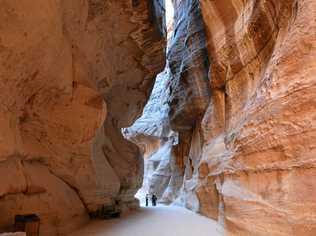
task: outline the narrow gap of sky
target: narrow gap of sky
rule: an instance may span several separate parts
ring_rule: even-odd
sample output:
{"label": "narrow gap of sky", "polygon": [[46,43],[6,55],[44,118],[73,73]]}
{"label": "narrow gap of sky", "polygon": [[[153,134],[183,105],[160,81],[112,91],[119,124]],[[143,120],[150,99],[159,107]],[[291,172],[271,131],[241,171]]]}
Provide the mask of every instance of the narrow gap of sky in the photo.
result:
{"label": "narrow gap of sky", "polygon": [[172,21],[174,13],[174,9],[173,7],[172,0],[165,0],[166,16],[166,21],[167,25]]}

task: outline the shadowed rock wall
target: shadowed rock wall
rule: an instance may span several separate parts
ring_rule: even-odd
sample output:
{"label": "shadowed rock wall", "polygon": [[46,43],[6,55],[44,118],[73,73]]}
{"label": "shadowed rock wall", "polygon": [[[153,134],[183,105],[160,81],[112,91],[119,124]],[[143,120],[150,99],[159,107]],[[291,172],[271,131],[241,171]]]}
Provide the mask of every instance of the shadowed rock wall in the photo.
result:
{"label": "shadowed rock wall", "polygon": [[154,76],[163,69],[165,61],[164,40],[165,29],[163,1],[106,1],[100,0],[34,1],[24,0],[14,1],[0,0],[0,112],[0,231],[8,229],[13,222],[14,214],[37,213],[41,219],[41,234],[46,235],[63,234],[72,230],[88,220],[88,212],[92,212],[104,205],[113,205],[116,201],[122,208],[135,206],[134,195],[141,183],[142,164],[138,148],[133,144],[123,139],[120,129],[131,124],[140,114],[153,86]]}
{"label": "shadowed rock wall", "polygon": [[[160,198],[159,202],[170,203],[174,201],[178,198],[183,181],[183,177],[185,169],[185,163],[192,161],[189,156],[191,137],[194,128],[197,122],[201,120],[209,102],[210,92],[208,80],[208,75],[209,65],[203,21],[198,1],[192,1],[173,1],[175,13],[172,26],[170,26],[167,56],[167,65],[164,72],[157,77],[155,88],[141,118],[135,122],[133,126],[125,130],[125,136],[143,148],[144,154],[146,159],[145,164],[148,168],[146,172],[144,189],[150,193],[154,193]],[[153,150],[153,142],[159,141],[159,145],[155,145]]]}

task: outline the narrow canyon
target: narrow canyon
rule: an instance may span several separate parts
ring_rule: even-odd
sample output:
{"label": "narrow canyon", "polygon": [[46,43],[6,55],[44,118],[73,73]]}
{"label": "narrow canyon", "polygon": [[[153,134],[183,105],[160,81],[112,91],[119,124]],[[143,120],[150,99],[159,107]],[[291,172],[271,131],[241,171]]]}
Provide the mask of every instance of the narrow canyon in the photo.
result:
{"label": "narrow canyon", "polygon": [[[202,221],[201,235],[214,235],[208,225],[218,224],[223,235],[244,236],[316,236],[316,0],[24,0],[0,0],[0,233],[13,232],[16,215],[36,214],[40,219],[39,236],[68,235],[89,224],[106,209],[116,209],[123,214],[141,211],[140,204],[147,194],[156,194],[159,203],[170,207],[173,218],[184,214]],[[155,211],[152,219],[168,218],[168,207]],[[180,233],[161,232],[160,236],[184,235]],[[78,235],[99,235],[103,234],[83,233]],[[141,219],[148,215],[137,213]],[[115,226],[105,223],[107,229]],[[129,219],[121,217],[122,222]]]}

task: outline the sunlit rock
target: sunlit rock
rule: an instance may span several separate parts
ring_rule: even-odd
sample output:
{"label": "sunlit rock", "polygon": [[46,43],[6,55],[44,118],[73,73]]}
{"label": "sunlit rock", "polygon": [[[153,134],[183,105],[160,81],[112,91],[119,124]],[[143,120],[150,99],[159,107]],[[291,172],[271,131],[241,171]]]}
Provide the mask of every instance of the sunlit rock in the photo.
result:
{"label": "sunlit rock", "polygon": [[[175,9],[174,28],[170,40],[167,60],[170,67],[168,94],[160,94],[168,97],[169,112],[168,117],[171,129],[178,133],[175,156],[183,177],[181,189],[177,193],[178,197],[176,202],[219,221],[225,228],[227,234],[234,235],[312,235],[316,234],[315,195],[315,113],[315,86],[316,4],[312,1],[273,0],[269,1],[226,1],[189,0],[185,1],[173,1]],[[163,164],[160,172],[171,174],[164,155],[161,159]]]}

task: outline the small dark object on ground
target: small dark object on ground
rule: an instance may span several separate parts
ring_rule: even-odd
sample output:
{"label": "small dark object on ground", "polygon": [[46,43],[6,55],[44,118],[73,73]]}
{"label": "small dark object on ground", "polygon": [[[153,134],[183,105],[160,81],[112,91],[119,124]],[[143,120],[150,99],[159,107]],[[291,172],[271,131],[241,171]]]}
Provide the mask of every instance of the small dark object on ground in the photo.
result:
{"label": "small dark object on ground", "polygon": [[29,214],[27,215],[16,215],[15,218],[15,222],[14,227],[16,232],[26,232],[26,235],[29,236],[37,236],[39,235],[40,219],[36,214]]}

